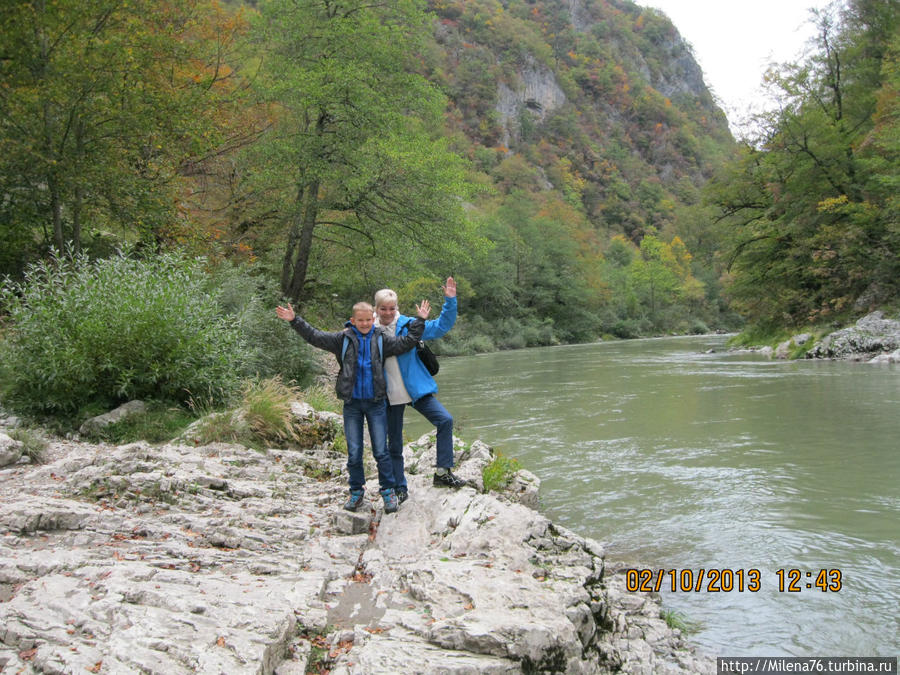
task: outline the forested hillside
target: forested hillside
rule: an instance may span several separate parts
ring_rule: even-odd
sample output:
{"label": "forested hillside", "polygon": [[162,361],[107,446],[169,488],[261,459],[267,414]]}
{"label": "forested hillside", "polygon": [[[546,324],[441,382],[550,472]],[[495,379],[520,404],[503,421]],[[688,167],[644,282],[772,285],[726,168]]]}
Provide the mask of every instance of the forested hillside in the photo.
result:
{"label": "forested hillside", "polygon": [[464,270],[477,293],[470,305],[486,323],[506,319],[506,330],[493,330],[501,346],[516,346],[550,339],[585,340],[602,333],[631,336],[672,331],[701,331],[727,323],[718,300],[718,274],[712,212],[700,206],[700,189],[736,148],[723,115],[714,102],[688,47],[666,16],[627,1],[433,2],[431,8],[437,18],[433,44],[425,59],[426,75],[449,96],[449,122],[456,147],[473,162],[492,192],[480,198],[474,218],[495,246],[480,252]]}
{"label": "forested hillside", "polygon": [[149,253],[178,245],[276,284],[306,311],[334,321],[351,301],[385,285],[399,288],[402,299],[439,291],[439,280],[451,273],[458,277],[466,308],[453,350],[482,349],[589,339],[610,331],[623,336],[714,327],[720,320],[712,216],[699,205],[699,189],[734,148],[723,116],[712,100],[690,51],[666,17],[628,2],[411,2],[379,4],[348,2],[171,3],[144,0],[112,8],[98,2],[22,3],[5,17],[3,158],[3,272],[19,275],[25,263],[66,245],[104,256],[125,240]]}
{"label": "forested hillside", "polygon": [[770,82],[783,90],[782,109],[759,121],[760,137],[736,143],[689,49],[665,15],[624,0],[399,0],[383,3],[343,0],[182,1],[140,0],[113,5],[95,0],[18,3],[0,16],[0,271],[20,280],[29,262],[46,259],[52,247],[104,258],[127,242],[133,256],[151,257],[175,248],[203,258],[221,292],[223,312],[245,312],[250,295],[263,307],[285,296],[322,324],[338,325],[351,303],[386,285],[398,289],[403,310],[421,295],[439,301],[441,280],[452,273],[460,284],[462,319],[437,349],[453,353],[587,340],[609,334],[623,337],[735,327],[742,321],[731,306],[755,321],[796,323],[897,297],[897,5],[886,0],[856,0],[821,15],[820,39],[809,61],[773,71]]}

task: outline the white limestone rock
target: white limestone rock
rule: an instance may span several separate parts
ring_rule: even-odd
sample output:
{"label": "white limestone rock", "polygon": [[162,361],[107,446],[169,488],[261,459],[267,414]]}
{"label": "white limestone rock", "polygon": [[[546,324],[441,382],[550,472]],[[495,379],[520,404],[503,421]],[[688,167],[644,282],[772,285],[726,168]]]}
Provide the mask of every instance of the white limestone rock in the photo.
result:
{"label": "white limestone rock", "polygon": [[23,447],[23,443],[12,438],[5,433],[0,432],[0,467],[8,466],[16,463],[22,455]]}
{"label": "white limestone rock", "polygon": [[79,429],[79,433],[86,435],[91,433],[95,433],[105,427],[134,415],[142,413],[146,411],[146,404],[138,400],[133,400],[121,405],[113,410],[98,416],[89,419],[84,422]]}

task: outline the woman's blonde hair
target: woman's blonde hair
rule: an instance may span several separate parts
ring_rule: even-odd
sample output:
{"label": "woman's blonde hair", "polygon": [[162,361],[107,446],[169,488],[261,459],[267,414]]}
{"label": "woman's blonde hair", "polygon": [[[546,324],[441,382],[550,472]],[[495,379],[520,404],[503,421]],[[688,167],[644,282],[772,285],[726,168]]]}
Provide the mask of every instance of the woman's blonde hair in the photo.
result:
{"label": "woman's blonde hair", "polygon": [[386,288],[380,290],[375,293],[374,300],[376,308],[387,302],[392,301],[398,304],[398,297],[395,291]]}

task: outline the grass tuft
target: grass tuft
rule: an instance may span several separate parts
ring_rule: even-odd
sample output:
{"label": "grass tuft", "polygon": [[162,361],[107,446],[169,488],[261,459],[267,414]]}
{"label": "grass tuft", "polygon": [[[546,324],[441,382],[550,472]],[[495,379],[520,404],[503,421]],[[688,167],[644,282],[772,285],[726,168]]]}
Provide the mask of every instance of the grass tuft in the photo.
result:
{"label": "grass tuft", "polygon": [[684,614],[674,610],[668,610],[662,609],[660,616],[670,628],[678,630],[687,635],[698,633],[702,628],[702,623],[698,621],[689,620]]}
{"label": "grass tuft", "polygon": [[517,459],[504,456],[501,452],[497,451],[495,457],[491,463],[484,467],[482,474],[485,492],[492,490],[499,491],[506,487],[512,480],[515,474],[521,467]]}
{"label": "grass tuft", "polygon": [[279,375],[259,381],[251,381],[246,384],[243,393],[243,398],[240,408],[240,413],[251,434],[263,440],[282,442],[298,441],[298,436],[294,426],[294,418],[291,408],[291,402],[301,399],[301,392],[294,385],[284,383]]}
{"label": "grass tuft", "polygon": [[25,428],[18,427],[9,431],[8,435],[23,444],[23,455],[28,457],[33,464],[41,464],[44,460],[44,455],[48,444],[46,440],[35,431]]}
{"label": "grass tuft", "polygon": [[337,397],[333,388],[325,385],[317,384],[307,388],[302,392],[301,399],[318,411],[328,411],[338,413],[342,413],[342,403]]}

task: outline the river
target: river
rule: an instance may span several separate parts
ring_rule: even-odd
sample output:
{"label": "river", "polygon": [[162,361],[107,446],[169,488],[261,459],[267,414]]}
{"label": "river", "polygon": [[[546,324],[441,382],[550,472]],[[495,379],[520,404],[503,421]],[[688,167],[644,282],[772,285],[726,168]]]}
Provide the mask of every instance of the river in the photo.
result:
{"label": "river", "polygon": [[[456,434],[468,440],[479,438],[541,477],[541,508],[553,521],[606,544],[607,561],[652,571],[654,586],[661,570],[663,607],[700,626],[692,639],[713,656],[896,656],[900,589],[900,367],[845,362],[768,360],[751,352],[728,352],[724,335],[624,341],[523,350],[441,360],[439,398],[456,417]],[[428,430],[427,422],[411,409],[407,414],[407,436],[414,437]],[[731,570],[732,592],[714,591],[722,569]],[[700,592],[682,590],[683,584],[694,588],[704,569]]]}

